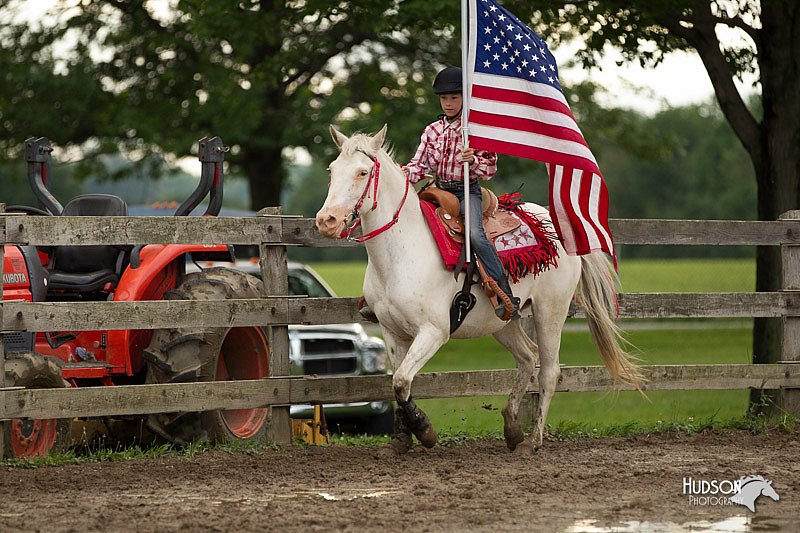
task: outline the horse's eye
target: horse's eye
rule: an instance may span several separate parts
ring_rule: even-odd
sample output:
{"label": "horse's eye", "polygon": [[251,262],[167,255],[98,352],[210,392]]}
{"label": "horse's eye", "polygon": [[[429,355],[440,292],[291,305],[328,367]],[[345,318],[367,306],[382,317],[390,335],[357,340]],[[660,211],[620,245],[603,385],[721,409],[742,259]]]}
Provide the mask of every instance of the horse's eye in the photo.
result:
{"label": "horse's eye", "polygon": [[366,170],[361,170],[360,172],[360,176],[362,177],[366,177],[368,175],[368,171]]}

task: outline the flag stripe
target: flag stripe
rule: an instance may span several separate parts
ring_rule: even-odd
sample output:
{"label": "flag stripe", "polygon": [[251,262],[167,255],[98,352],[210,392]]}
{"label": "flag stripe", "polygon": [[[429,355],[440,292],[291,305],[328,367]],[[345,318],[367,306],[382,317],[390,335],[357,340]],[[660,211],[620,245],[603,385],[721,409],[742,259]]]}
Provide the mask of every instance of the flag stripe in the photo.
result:
{"label": "flag stripe", "polygon": [[470,128],[470,146],[477,149],[488,150],[494,152],[541,161],[550,161],[556,164],[566,166],[570,166],[575,161],[575,157],[567,155],[562,152],[552,150],[522,142],[516,142],[500,139],[490,135],[479,135],[476,130],[480,128],[476,125],[474,130],[472,126]]}
{"label": "flag stripe", "polygon": [[569,187],[564,187],[563,166],[557,165],[548,165],[548,170],[550,177],[550,208],[551,212],[554,216],[553,221],[558,233],[561,237],[563,245],[568,254],[575,255],[579,247],[572,223],[565,206],[570,204],[565,204],[562,195],[565,189],[568,191]]}
{"label": "flag stripe", "polygon": [[590,250],[595,249],[600,249],[601,246],[599,237],[597,233],[597,229],[587,214],[591,211],[591,205],[597,202],[597,198],[593,194],[593,186],[595,174],[577,169],[569,169],[572,175],[572,187],[571,194],[572,208],[576,214],[583,228],[583,232],[586,236],[587,245]]}
{"label": "flag stripe", "polygon": [[491,112],[480,111],[483,107],[476,102],[468,117],[471,124],[495,125],[502,128],[538,134],[577,143],[587,148],[588,153],[591,153],[581,133],[569,128],[522,116],[517,116],[510,114],[503,114],[502,106],[486,106],[487,109],[492,108]]}
{"label": "flag stripe", "polygon": [[565,103],[549,96],[542,96],[513,89],[502,88],[485,85],[482,80],[474,79],[471,93],[472,98],[517,104],[544,111],[550,111],[557,114],[561,120],[568,121],[573,125],[574,129],[579,129],[570,110]]}
{"label": "flag stripe", "polygon": [[[556,162],[567,166],[584,168],[588,167],[599,172],[599,168],[590,149],[583,144],[551,137],[545,135],[490,125],[480,124],[470,124],[469,129],[470,137],[480,137],[529,146],[534,154],[540,150],[545,150],[558,160],[547,159],[548,162]],[[478,145],[473,145],[478,149]]]}

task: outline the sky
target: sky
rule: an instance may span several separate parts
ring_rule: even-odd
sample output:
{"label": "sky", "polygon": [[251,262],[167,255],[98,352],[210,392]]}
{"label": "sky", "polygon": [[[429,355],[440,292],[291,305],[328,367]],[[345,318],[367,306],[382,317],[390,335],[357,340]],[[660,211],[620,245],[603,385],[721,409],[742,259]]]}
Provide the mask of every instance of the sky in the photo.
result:
{"label": "sky", "polygon": [[[606,100],[601,103],[638,110],[648,114],[652,114],[668,106],[674,107],[697,103],[706,103],[713,95],[713,89],[709,78],[698,55],[680,52],[675,52],[667,57],[661,64],[653,68],[643,68],[636,64],[617,65],[613,59],[609,58],[601,61],[600,66],[589,71],[577,67],[561,70],[561,84],[568,86],[588,78],[607,90]],[[559,62],[559,52],[555,50],[553,52],[559,64],[566,64],[566,60]]]}
{"label": "sky", "polygon": [[[593,81],[607,90],[606,98],[600,100],[601,104],[633,109],[648,114],[653,114],[667,107],[672,107],[706,103],[714,98],[713,87],[701,59],[696,53],[674,52],[668,55],[662,63],[655,67],[644,68],[635,63],[618,66],[615,61],[621,56],[615,51],[610,51],[598,68],[587,71],[579,67],[561,69],[559,78],[562,86],[569,86],[585,79]],[[739,91],[745,98],[754,91],[753,83],[756,78],[752,75],[746,77],[743,82],[736,82]],[[565,65],[574,51],[565,46],[565,50],[551,49],[559,65]]]}
{"label": "sky", "polygon": [[[587,71],[579,67],[563,68],[570,60],[579,43],[572,45],[562,45],[551,50],[562,68],[560,74],[561,85],[568,86],[588,78],[608,90],[607,100],[600,103],[632,108],[648,114],[652,114],[666,107],[708,102],[713,97],[713,88],[700,59],[697,54],[678,52],[671,54],[657,67],[644,69],[636,64],[617,65],[618,53],[610,50],[598,68]],[[35,20],[59,1],[57,0],[38,0],[23,3],[22,17]],[[158,12],[169,11],[171,0],[150,0],[149,5]],[[747,82],[738,87],[745,93],[751,92],[752,79]]]}

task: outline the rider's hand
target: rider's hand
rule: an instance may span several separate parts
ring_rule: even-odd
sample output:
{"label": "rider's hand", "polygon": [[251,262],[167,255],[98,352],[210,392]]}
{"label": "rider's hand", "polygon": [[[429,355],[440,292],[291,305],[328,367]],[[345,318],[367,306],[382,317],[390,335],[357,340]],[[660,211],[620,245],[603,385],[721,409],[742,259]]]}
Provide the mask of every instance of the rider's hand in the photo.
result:
{"label": "rider's hand", "polygon": [[474,153],[474,149],[470,147],[466,148],[463,148],[461,153],[460,162],[466,162],[470,164],[474,162],[475,158]]}

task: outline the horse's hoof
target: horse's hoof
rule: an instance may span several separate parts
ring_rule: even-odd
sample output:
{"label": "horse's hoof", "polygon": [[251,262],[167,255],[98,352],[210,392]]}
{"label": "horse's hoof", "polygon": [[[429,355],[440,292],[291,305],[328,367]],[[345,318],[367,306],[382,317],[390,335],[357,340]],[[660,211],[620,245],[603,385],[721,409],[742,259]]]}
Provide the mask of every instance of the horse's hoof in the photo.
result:
{"label": "horse's hoof", "polygon": [[437,442],[438,438],[437,432],[431,424],[427,424],[427,426],[422,430],[413,432],[423,446],[430,448],[434,447]]}
{"label": "horse's hoof", "polygon": [[505,427],[504,430],[504,436],[506,444],[509,450],[513,451],[524,441],[525,437],[524,432],[517,426],[513,428]]}
{"label": "horse's hoof", "polygon": [[536,452],[542,445],[536,445],[528,441],[526,441],[517,445],[513,451],[516,455],[523,456],[533,456]]}
{"label": "horse's hoof", "polygon": [[390,448],[398,455],[403,455],[409,452],[413,445],[410,435],[401,434],[399,435],[394,435],[390,442]]}

